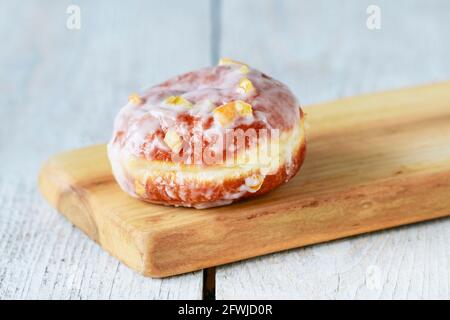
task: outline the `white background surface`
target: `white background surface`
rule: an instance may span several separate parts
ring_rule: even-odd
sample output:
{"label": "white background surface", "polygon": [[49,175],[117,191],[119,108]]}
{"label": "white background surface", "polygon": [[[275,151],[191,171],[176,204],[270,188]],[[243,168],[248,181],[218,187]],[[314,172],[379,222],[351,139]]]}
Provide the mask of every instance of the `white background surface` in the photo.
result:
{"label": "white background surface", "polygon": [[[444,0],[374,1],[305,1],[234,0],[160,1],[0,1],[0,154],[2,161],[0,168],[0,298],[41,298],[82,299],[135,298],[150,299],[184,298],[201,299],[202,276],[200,272],[160,280],[141,277],[111,257],[47,205],[37,192],[36,180],[39,167],[48,156],[61,151],[107,141],[112,129],[112,119],[130,93],[182,72],[209,65],[220,56],[229,56],[246,62],[288,84],[304,104],[308,104],[363,93],[450,79],[450,2]],[[217,299],[249,298],[450,298],[450,218],[435,221],[262,257],[217,268],[216,295]],[[81,30],[71,31],[66,28],[66,8],[71,3],[81,7]],[[366,8],[370,3],[381,7],[381,30],[372,31],[366,28]]]}

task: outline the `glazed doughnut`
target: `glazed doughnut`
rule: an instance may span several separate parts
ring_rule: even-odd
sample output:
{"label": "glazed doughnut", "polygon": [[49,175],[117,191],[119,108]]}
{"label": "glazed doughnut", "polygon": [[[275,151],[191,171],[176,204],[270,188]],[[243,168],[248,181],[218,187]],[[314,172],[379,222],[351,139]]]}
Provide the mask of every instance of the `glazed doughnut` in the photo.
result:
{"label": "glazed doughnut", "polygon": [[263,194],[290,180],[298,171],[304,159],[306,146],[302,111],[296,98],[284,84],[242,63],[222,58],[218,66],[206,68],[180,75],[138,94],[131,95],[128,102],[116,116],[113,135],[108,145],[108,155],[116,181],[123,190],[132,196],[151,203],[199,208],[206,208],[230,204],[234,201]]}

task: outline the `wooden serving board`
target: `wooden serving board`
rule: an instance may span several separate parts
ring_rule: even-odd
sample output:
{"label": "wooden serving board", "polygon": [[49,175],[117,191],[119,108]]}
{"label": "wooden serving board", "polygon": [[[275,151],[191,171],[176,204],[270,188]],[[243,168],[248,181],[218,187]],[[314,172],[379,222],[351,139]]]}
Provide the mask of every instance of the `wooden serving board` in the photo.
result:
{"label": "wooden serving board", "polygon": [[153,205],[133,199],[120,190],[112,176],[104,144],[59,154],[53,157],[43,166],[39,181],[41,191],[51,204],[106,250],[124,263],[142,274],[154,277],[165,277],[279,251],[373,231],[450,215],[450,82],[346,99],[305,108],[307,125],[308,150],[305,163],[299,174],[289,183],[262,197],[219,208],[200,210]]}

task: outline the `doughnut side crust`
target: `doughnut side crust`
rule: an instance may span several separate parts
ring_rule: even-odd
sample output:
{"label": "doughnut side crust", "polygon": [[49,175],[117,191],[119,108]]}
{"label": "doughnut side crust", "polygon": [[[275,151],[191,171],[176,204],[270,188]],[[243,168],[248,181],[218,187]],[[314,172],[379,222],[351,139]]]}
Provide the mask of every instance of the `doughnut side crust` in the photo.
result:
{"label": "doughnut side crust", "polygon": [[149,202],[159,204],[189,207],[201,209],[231,204],[235,201],[264,194],[287,182],[294,177],[299,170],[304,160],[306,152],[306,139],[302,120],[297,130],[292,130],[284,133],[281,138],[280,157],[276,163],[260,166],[256,164],[243,167],[211,166],[206,168],[202,166],[198,167],[191,165],[183,166],[173,163],[138,159],[133,156],[120,156],[114,148],[107,149],[110,157],[121,157],[119,161],[114,162],[113,167],[117,180],[122,189],[134,197]]}

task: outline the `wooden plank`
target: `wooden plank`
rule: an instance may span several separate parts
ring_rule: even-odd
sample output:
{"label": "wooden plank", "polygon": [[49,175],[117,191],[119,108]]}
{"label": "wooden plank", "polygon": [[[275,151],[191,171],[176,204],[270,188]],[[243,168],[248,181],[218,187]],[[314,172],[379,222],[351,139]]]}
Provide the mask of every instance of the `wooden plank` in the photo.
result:
{"label": "wooden plank", "polygon": [[164,279],[151,279],[140,276],[106,253],[97,245],[65,219],[49,207],[37,192],[35,183],[1,179],[0,184],[0,253],[0,298],[5,299],[201,299],[202,285],[202,274],[192,273],[181,276]]}
{"label": "wooden plank", "polygon": [[[447,58],[450,53],[447,31],[450,27],[450,22],[446,17],[450,9],[449,1],[439,0],[424,2],[419,0],[399,1],[371,1],[349,0],[336,3],[325,0],[312,1],[228,0],[222,3],[221,55],[233,57],[251,64],[287,83],[305,105],[358,94],[423,83],[450,79],[450,65]],[[330,299],[379,298],[449,298],[450,292],[448,237],[450,229],[450,219],[444,219],[434,222],[421,224],[267,256],[218,268],[216,286],[218,299],[249,298],[326,298]],[[366,8],[373,4],[380,6],[382,17],[381,30],[371,31],[366,28]]]}
{"label": "wooden plank", "polygon": [[104,145],[85,148],[54,156],[43,167],[40,177],[40,190],[49,202],[111,254],[142,274],[155,277],[163,277],[227,263],[269,253],[445,216],[450,214],[450,150],[447,146],[450,139],[450,82],[348,99],[306,108],[307,120],[312,129],[308,134],[308,153],[302,172],[289,183],[265,196],[219,208],[200,210],[153,205],[132,198],[121,191],[112,176]]}
{"label": "wooden plank", "polygon": [[[202,299],[202,273],[198,272],[163,280],[145,279],[119,263],[49,207],[37,192],[37,177],[40,166],[50,155],[60,151],[106,141],[112,132],[113,118],[130,93],[159,82],[175,74],[208,65],[210,61],[209,17],[210,3],[206,0],[189,3],[180,0],[158,1],[57,1],[7,1],[0,1],[0,38],[4,39],[0,53],[0,153],[2,161],[0,174],[0,299],[95,299],[121,298],[152,299]],[[81,30],[66,29],[67,8],[71,4],[79,5],[81,12]]]}
{"label": "wooden plank", "polygon": [[[446,37],[449,24],[448,19],[449,3],[445,0],[433,0],[426,3],[420,0],[392,1],[348,0],[338,3],[331,3],[327,0],[309,1],[283,0],[252,0],[246,1],[232,0],[222,2],[220,55],[246,62],[287,84],[299,97],[304,105],[332,100],[342,97],[381,91],[448,79],[450,72],[450,67],[446,60],[450,50]],[[366,28],[367,7],[374,4],[381,8],[381,30],[372,31]]]}

